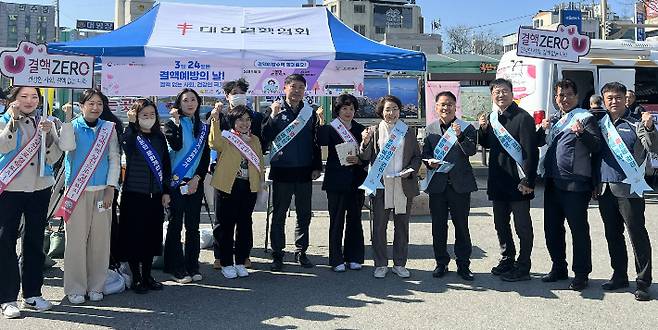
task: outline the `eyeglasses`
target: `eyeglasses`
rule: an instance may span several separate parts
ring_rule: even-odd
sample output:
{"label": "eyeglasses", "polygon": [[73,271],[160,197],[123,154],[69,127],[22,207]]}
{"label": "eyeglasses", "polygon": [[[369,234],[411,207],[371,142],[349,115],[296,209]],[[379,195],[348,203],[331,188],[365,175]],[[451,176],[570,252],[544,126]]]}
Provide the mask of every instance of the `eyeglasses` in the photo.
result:
{"label": "eyeglasses", "polygon": [[503,96],[511,94],[511,91],[503,89],[496,89],[491,92],[492,95],[497,96]]}

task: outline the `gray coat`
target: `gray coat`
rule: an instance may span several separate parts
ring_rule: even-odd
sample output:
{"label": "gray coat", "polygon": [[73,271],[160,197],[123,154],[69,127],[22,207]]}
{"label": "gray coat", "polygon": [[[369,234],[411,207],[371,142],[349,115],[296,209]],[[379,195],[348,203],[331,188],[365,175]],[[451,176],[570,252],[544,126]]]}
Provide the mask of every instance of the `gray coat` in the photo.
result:
{"label": "gray coat", "polygon": [[[447,173],[435,173],[426,190],[427,194],[443,193],[449,180],[452,186],[457,193],[469,193],[477,190],[477,186],[472,167],[469,160],[469,156],[475,155],[477,151],[477,131],[471,124],[467,127],[462,127],[462,133],[458,140],[445,157],[444,161],[454,164],[454,167]],[[427,126],[424,142],[422,156],[425,159],[433,158],[434,150],[440,140],[443,133],[440,126],[440,121],[436,121]]]}

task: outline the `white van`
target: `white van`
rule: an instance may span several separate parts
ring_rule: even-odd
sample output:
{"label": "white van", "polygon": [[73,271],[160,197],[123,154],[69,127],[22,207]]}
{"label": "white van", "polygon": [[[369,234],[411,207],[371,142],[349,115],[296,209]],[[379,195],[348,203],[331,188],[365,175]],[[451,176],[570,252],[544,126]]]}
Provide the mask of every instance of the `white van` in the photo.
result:
{"label": "white van", "polygon": [[[658,42],[637,42],[630,40],[595,40],[591,41],[591,51],[577,63],[562,62],[517,56],[516,50],[505,53],[502,57],[498,67],[496,77],[512,80],[514,97],[519,106],[533,115],[535,111],[545,111],[546,117],[551,116],[557,108],[554,102],[553,91],[553,84],[559,80],[567,78],[575,82],[578,90],[579,104],[582,108],[589,109],[589,99],[592,94],[600,95],[600,89],[605,83],[616,81],[623,83],[630,90],[635,91],[638,103],[658,117]],[[653,168],[658,168],[658,155],[652,154],[652,160],[647,167],[647,174],[654,174]]]}

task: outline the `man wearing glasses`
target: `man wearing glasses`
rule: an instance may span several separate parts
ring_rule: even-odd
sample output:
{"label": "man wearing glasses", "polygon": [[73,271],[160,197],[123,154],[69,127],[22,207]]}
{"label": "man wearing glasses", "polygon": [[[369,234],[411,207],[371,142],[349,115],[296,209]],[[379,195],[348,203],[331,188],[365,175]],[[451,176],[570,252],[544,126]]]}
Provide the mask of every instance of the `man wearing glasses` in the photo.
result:
{"label": "man wearing glasses", "polygon": [[[490,271],[495,275],[500,275],[502,280],[512,282],[530,280],[531,254],[533,243],[533,231],[530,213],[530,202],[534,197],[534,192],[538,154],[535,125],[533,117],[513,101],[512,84],[509,80],[497,79],[490,84],[490,88],[494,109],[490,115],[483,114],[479,119],[479,143],[490,150],[487,194],[493,205],[494,221],[502,256],[498,265]],[[519,255],[517,259],[510,223],[510,214],[514,214],[514,225],[520,241]]]}
{"label": "man wearing glasses", "polygon": [[588,277],[592,270],[591,245],[587,215],[588,204],[591,196],[588,192],[594,188],[592,162],[592,155],[600,151],[602,139],[596,118],[588,111],[578,107],[578,97],[577,86],[573,81],[566,79],[558,82],[554,85],[555,103],[559,110],[550,118],[544,119],[538,131],[539,146],[548,145],[545,155],[540,162],[540,172],[544,173],[545,182],[544,201],[544,227],[546,243],[552,262],[551,271],[542,277],[542,282],[554,282],[568,279],[566,256],[565,229],[565,217],[572,234],[573,254],[572,270],[576,274],[568,289],[581,291],[588,286]]}

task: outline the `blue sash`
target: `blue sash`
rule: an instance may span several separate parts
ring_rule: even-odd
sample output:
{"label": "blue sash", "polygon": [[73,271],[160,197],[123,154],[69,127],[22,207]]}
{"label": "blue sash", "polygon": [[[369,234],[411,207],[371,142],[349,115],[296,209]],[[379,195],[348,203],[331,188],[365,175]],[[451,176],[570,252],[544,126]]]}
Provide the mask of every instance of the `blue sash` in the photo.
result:
{"label": "blue sash", "polygon": [[[454,130],[451,126],[440,139],[433,152],[434,159],[441,161],[443,160],[458,140],[458,138]],[[435,173],[448,173],[454,166],[454,164],[445,162],[437,169],[428,169],[427,176],[421,183],[421,190],[426,190],[431,180]],[[462,127],[462,133],[471,124],[457,118],[456,117],[455,122]]]}
{"label": "blue sash", "polygon": [[154,150],[153,146],[149,143],[148,139],[144,138],[138,134],[136,140],[138,149],[145,159],[151,171],[156,178],[158,185],[162,188],[163,175],[162,166],[162,162],[158,153]]}
{"label": "blue sash", "polygon": [[501,145],[510,156],[514,159],[517,164],[518,174],[520,179],[522,179],[526,176],[522,168],[523,161],[522,156],[522,147],[511,135],[499,121],[498,118],[498,112],[496,108],[490,115],[490,120],[492,127],[493,132],[499,141]]}
{"label": "blue sash", "polygon": [[[548,134],[546,134],[546,142],[547,148],[550,148],[558,134],[566,130],[570,130],[573,125],[579,120],[581,121],[592,116],[592,114],[587,110],[580,108],[573,109],[565,115],[563,115],[557,123],[550,128]],[[544,153],[541,158],[539,162],[539,173],[544,175],[545,171],[545,167],[544,164],[546,153]]]}
{"label": "blue sash", "polygon": [[626,177],[622,182],[630,185],[630,192],[635,193],[642,198],[644,191],[652,191],[653,189],[648,185],[644,179],[644,169],[640,167],[622,139],[612,122],[608,114],[606,114],[599,122],[600,128],[608,146],[615,158],[615,159],[622,169]]}
{"label": "blue sash", "polygon": [[[391,132],[389,138],[381,149],[370,169],[364,182],[359,188],[365,191],[367,196],[375,193],[376,189],[382,189],[384,188],[381,182],[381,179],[386,168],[393,158],[396,148],[402,143],[408,128],[407,124],[400,120],[398,120]],[[372,141],[372,143],[377,143],[377,141]]]}
{"label": "blue sash", "polygon": [[295,120],[294,120],[279,133],[275,138],[272,143],[271,150],[269,156],[270,160],[279,152],[289,143],[290,143],[295,136],[300,133],[307,123],[313,114],[313,109],[310,104],[305,104]]}
{"label": "blue sash", "polygon": [[193,164],[197,163],[197,159],[201,157],[203,149],[206,144],[206,140],[209,130],[208,124],[201,124],[201,130],[199,136],[196,140],[194,145],[190,148],[180,162],[174,166],[172,173],[171,187],[176,188],[180,183],[183,179],[185,175]]}

